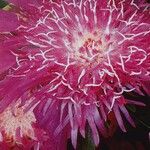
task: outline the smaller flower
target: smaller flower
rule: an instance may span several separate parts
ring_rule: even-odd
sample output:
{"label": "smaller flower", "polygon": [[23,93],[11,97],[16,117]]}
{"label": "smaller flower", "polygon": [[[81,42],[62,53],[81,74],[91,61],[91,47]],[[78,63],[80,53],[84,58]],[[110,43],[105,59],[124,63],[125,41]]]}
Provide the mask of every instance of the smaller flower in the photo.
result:
{"label": "smaller flower", "polygon": [[17,147],[18,145],[25,146],[25,143],[30,143],[30,148],[35,144],[36,148],[40,142],[39,142],[43,137],[45,138],[44,141],[47,138],[44,131],[40,129],[36,126],[36,119],[33,112],[34,107],[33,107],[28,110],[27,107],[28,106],[30,101],[29,101],[24,105],[22,107],[21,101],[18,101],[14,104],[12,104],[3,111],[0,115],[0,144],[3,143],[4,143],[8,146],[5,147]]}

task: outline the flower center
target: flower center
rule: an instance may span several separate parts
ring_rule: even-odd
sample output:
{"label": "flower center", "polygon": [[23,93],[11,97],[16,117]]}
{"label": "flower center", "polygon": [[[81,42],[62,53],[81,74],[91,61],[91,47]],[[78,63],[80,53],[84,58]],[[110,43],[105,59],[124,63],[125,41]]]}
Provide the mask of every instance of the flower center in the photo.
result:
{"label": "flower center", "polygon": [[105,54],[110,48],[111,44],[110,40],[110,36],[108,34],[107,36],[102,33],[103,32],[97,31],[95,31],[91,33],[90,32],[80,33],[82,32],[74,33],[74,38],[71,47],[72,51],[71,52],[71,58],[72,58],[84,65],[89,66],[94,66],[100,63],[103,59]]}

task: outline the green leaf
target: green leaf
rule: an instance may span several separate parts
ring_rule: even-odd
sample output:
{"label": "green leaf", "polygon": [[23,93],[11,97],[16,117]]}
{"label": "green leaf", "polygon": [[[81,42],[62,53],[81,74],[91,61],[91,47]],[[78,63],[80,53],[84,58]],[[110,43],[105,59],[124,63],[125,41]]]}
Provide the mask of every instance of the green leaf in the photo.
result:
{"label": "green leaf", "polygon": [[0,8],[1,8],[5,7],[8,3],[3,0],[0,0]]}

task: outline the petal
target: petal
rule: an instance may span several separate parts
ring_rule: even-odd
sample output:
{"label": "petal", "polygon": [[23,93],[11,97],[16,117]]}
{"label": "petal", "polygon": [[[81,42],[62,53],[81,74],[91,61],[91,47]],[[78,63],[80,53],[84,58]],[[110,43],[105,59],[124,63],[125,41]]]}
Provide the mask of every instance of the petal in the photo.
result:
{"label": "petal", "polygon": [[8,32],[13,31],[19,26],[19,22],[16,15],[13,13],[2,10],[0,10],[0,32]]}
{"label": "petal", "polygon": [[8,52],[5,50],[1,50],[1,47],[0,50],[0,74],[8,69],[12,66],[14,65],[12,64],[15,64],[16,60],[15,62],[15,57],[9,52]]}
{"label": "petal", "polygon": [[121,111],[124,115],[130,124],[134,127],[135,127],[135,124],[133,120],[130,116],[128,112],[125,107],[126,106],[119,106]]}
{"label": "petal", "polygon": [[96,124],[102,135],[106,135],[106,132],[103,119],[102,118],[100,115],[99,110],[98,112],[98,108],[95,107],[95,110],[93,118],[94,116],[94,120]]}
{"label": "petal", "polygon": [[73,127],[75,128],[71,130],[71,139],[73,147],[76,149],[77,142],[77,138],[78,128],[77,127]]}
{"label": "petal", "polygon": [[126,100],[128,104],[138,105],[139,106],[145,106],[147,105],[142,102],[130,100]]}
{"label": "petal", "polygon": [[126,131],[123,121],[122,117],[120,113],[119,108],[117,104],[115,104],[113,108],[113,109],[115,116],[120,128],[121,128],[122,131],[126,132]]}
{"label": "petal", "polygon": [[97,128],[94,121],[93,117],[89,115],[87,119],[90,127],[92,131],[92,134],[95,145],[98,146],[100,139],[99,138],[99,134],[97,130]]}
{"label": "petal", "polygon": [[42,0],[7,0],[7,2],[11,3],[18,7],[20,7],[26,10],[30,10],[29,9],[28,7],[32,4],[35,6],[38,6],[41,1],[42,3]]}

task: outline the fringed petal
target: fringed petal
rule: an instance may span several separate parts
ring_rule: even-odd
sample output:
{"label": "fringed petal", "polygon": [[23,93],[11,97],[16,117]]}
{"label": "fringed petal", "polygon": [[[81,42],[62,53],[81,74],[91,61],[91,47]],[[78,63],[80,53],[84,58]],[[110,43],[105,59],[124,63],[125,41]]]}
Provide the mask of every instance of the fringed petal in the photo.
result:
{"label": "fringed petal", "polygon": [[88,116],[87,120],[88,120],[89,125],[92,131],[92,135],[95,145],[98,146],[99,142],[99,134],[96,126],[94,121],[93,116]]}
{"label": "fringed petal", "polygon": [[119,106],[119,107],[121,111],[124,115],[130,124],[134,127],[135,127],[135,124],[133,120],[130,116],[126,108],[124,107],[126,106]]}
{"label": "fringed petal", "polygon": [[0,74],[4,72],[14,65],[16,63],[16,59],[14,55],[12,55],[9,51],[4,48],[0,47],[0,58],[1,56],[0,61]]}
{"label": "fringed petal", "polygon": [[13,13],[2,10],[0,10],[0,32],[9,32],[14,31],[18,28],[16,27],[19,27],[19,22],[17,16]]}
{"label": "fringed petal", "polygon": [[121,116],[119,108],[116,103],[113,108],[114,113],[117,121],[119,125],[119,126],[123,132],[126,132],[126,130]]}
{"label": "fringed petal", "polygon": [[42,0],[25,0],[27,1],[21,0],[7,0],[7,2],[14,4],[16,6],[26,10],[29,10],[29,7],[33,5],[38,6],[40,1],[41,4]]}

